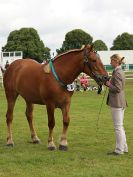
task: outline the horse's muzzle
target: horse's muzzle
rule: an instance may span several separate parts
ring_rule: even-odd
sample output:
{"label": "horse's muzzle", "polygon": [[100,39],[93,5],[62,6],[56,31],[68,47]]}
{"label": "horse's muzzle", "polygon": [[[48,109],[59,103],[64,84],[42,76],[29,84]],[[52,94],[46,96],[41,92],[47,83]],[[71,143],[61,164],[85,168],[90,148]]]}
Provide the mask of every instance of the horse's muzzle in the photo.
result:
{"label": "horse's muzzle", "polygon": [[101,85],[102,83],[102,85],[106,83],[110,78],[109,76],[105,75],[96,74],[94,78],[98,85]]}
{"label": "horse's muzzle", "polygon": [[109,76],[100,76],[103,78],[100,79],[103,84],[104,84],[111,79],[110,78]]}
{"label": "horse's muzzle", "polygon": [[110,77],[106,75],[98,75],[97,74],[96,81],[98,85],[98,92],[96,93],[100,94],[101,93],[103,84],[105,84],[109,79],[110,81]]}

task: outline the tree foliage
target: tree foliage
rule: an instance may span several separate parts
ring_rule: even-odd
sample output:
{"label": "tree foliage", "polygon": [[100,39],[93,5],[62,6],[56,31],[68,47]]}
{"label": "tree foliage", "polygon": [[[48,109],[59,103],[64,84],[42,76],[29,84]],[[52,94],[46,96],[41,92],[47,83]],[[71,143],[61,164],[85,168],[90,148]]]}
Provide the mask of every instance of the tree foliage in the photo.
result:
{"label": "tree foliage", "polygon": [[122,33],[122,34],[117,36],[115,40],[113,42],[113,46],[109,49],[114,50],[133,50],[133,35],[125,32],[126,33]]}
{"label": "tree foliage", "polygon": [[50,57],[50,49],[44,46],[44,44],[42,40],[40,40],[40,38],[37,32],[34,28],[21,28],[20,30],[16,30],[11,32],[9,35],[7,40],[7,44],[3,47],[2,46],[2,51],[23,51],[23,58],[30,58],[34,59],[39,62],[41,62],[45,59],[49,59]]}
{"label": "tree foliage", "polygon": [[[21,28],[20,30],[16,30],[11,32],[9,35],[7,40],[7,44],[3,47],[2,46],[2,51],[23,51],[23,58],[30,58],[34,59],[39,62],[41,62],[44,60],[50,59],[51,58],[50,53],[50,49],[47,47],[45,47],[43,42],[40,38],[37,32],[34,28]],[[93,38],[92,36],[81,29],[75,29],[73,30],[68,32],[65,36],[65,40],[64,40],[60,49],[56,49],[57,54],[59,54],[67,51],[71,49],[78,49],[82,47],[82,45],[92,44]],[[133,35],[126,32],[125,32],[116,37],[113,42],[113,46],[109,49],[114,50],[133,50]],[[94,46],[95,50],[101,51],[102,50],[108,50],[108,49],[105,43],[101,40],[98,40],[94,41]]]}
{"label": "tree foliage", "polygon": [[93,43],[94,45],[94,49],[97,51],[103,51],[108,50],[108,49],[105,43],[101,40],[97,40]]}
{"label": "tree foliage", "polygon": [[73,49],[78,49],[82,47],[82,45],[91,44],[93,39],[92,36],[91,36],[87,33],[80,29],[77,29],[73,30],[69,32],[65,35],[65,41],[63,43],[61,48],[56,50],[58,54],[61,53],[62,53],[68,50]]}

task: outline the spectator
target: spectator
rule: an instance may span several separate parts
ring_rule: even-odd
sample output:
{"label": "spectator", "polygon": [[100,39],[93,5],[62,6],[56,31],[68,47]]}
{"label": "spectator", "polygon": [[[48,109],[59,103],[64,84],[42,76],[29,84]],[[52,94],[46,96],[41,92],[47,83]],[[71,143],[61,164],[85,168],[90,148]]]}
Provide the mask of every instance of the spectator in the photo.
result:
{"label": "spectator", "polygon": [[7,69],[9,65],[9,63],[7,59],[5,66],[5,69]]}
{"label": "spectator", "polygon": [[5,71],[1,65],[0,64],[0,68],[3,75]]}
{"label": "spectator", "polygon": [[75,78],[74,84],[75,82],[75,91],[80,91],[80,85],[77,78],[76,80]]}
{"label": "spectator", "polygon": [[81,87],[85,90],[83,91],[86,91],[89,85],[89,81],[86,75],[84,74],[79,78],[80,80]]}

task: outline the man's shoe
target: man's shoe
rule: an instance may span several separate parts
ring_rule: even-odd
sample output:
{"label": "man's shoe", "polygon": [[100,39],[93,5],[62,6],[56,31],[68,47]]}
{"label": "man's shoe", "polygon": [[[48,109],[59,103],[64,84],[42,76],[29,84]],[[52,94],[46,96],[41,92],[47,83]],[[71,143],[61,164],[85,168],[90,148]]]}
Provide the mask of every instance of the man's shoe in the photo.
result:
{"label": "man's shoe", "polygon": [[109,152],[111,153],[107,153],[107,155],[112,155],[117,156],[122,154],[115,152]]}

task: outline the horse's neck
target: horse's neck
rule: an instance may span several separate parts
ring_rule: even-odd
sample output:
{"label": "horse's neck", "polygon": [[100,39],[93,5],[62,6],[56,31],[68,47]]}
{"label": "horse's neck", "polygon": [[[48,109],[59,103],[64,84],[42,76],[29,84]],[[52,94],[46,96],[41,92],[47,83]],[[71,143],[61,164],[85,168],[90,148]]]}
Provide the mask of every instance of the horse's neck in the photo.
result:
{"label": "horse's neck", "polygon": [[82,54],[76,55],[73,54],[72,56],[63,56],[56,61],[55,60],[54,66],[58,76],[60,80],[67,84],[69,84],[73,82],[76,78],[82,71],[82,67],[81,66],[83,62],[82,60],[83,60]]}

